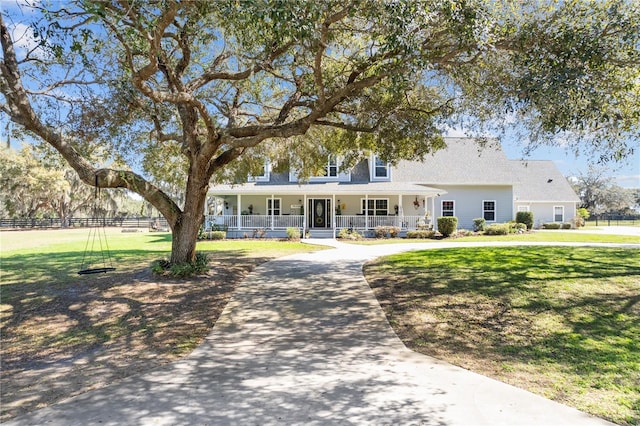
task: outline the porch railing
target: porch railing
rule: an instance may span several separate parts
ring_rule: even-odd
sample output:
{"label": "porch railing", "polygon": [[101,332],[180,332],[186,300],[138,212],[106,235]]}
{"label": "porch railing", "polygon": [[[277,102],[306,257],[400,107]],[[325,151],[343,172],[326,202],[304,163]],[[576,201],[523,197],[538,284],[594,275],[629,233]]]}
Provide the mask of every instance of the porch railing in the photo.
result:
{"label": "porch railing", "polygon": [[353,215],[340,215],[336,217],[336,228],[342,228],[365,229],[374,229],[379,226],[393,226],[398,227],[404,230],[409,229],[409,230],[416,229],[423,226],[428,226],[431,224],[424,220],[424,216],[375,216]]}
{"label": "porch railing", "polygon": [[234,215],[224,215],[222,216],[207,216],[206,223],[209,228],[216,227],[224,229],[254,229],[258,228],[271,229],[285,229],[291,227],[302,228],[304,215],[277,215],[273,216],[267,215],[240,215],[240,227],[238,227],[238,216]]}
{"label": "porch railing", "polygon": [[[278,215],[274,216],[266,215],[240,215],[240,226],[238,226],[238,215],[224,215],[222,216],[207,216],[206,224],[209,229],[213,227],[218,227],[222,229],[255,229],[259,228],[268,229],[285,229],[290,227],[301,228],[304,226],[304,215]],[[337,215],[335,218],[335,224],[332,228],[374,229],[379,226],[396,226],[404,230],[418,229],[424,226],[430,226],[429,222],[425,221],[424,216],[375,216],[353,215]]]}

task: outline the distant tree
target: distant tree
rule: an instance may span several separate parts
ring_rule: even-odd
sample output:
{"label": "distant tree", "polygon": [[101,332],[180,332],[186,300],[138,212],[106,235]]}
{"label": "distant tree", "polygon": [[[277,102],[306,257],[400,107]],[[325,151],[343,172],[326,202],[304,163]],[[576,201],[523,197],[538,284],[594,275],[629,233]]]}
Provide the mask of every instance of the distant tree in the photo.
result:
{"label": "distant tree", "polygon": [[[476,136],[514,121],[526,128],[532,142],[557,143],[558,135],[573,150],[587,150],[605,159],[624,157],[631,149],[626,142],[638,134],[640,83],[638,77],[640,33],[640,4],[633,0],[592,0],[516,2],[437,0],[327,0],[107,1],[66,1],[63,6],[34,4],[34,47],[18,50],[10,15],[0,16],[0,38],[3,54],[0,66],[0,111],[20,128],[57,149],[86,184],[109,188],[126,188],[140,195],[165,216],[173,233],[171,262],[193,262],[198,231],[202,223],[206,195],[212,179],[236,181],[258,172],[266,156],[287,160],[304,175],[310,175],[327,152],[343,155],[347,166],[373,150],[385,160],[418,159],[444,146],[442,135],[451,125],[471,128]],[[98,147],[105,147],[116,159],[129,160],[129,168],[102,168],[86,156]],[[182,185],[179,203],[154,182]],[[146,177],[131,170],[142,164]]]}
{"label": "distant tree", "polygon": [[64,179],[64,170],[45,167],[34,154],[32,148],[27,145],[19,151],[11,149],[0,149],[0,197],[7,217],[22,217],[31,218],[50,214],[49,208],[51,198],[54,193],[68,191],[68,182]]}
{"label": "distant tree", "polygon": [[613,183],[613,178],[609,176],[604,168],[598,167],[590,167],[587,173],[581,174],[575,178],[572,184],[574,189],[581,199],[581,208],[585,208],[591,215],[612,212],[621,213],[631,209],[635,203],[633,190],[621,187]]}

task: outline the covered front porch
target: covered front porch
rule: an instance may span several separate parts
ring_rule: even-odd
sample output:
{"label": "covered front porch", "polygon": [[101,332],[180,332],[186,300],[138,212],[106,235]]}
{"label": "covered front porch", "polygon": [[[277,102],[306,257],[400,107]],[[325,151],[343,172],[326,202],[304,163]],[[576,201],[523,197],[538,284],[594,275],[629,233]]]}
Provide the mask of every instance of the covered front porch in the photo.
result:
{"label": "covered front porch", "polygon": [[214,229],[225,230],[228,238],[263,237],[281,238],[286,236],[287,228],[298,228],[303,237],[322,238],[334,238],[341,229],[351,229],[367,236],[372,235],[377,226],[397,227],[401,234],[413,229],[429,229],[433,226],[432,215],[435,199],[445,191],[416,184],[393,184],[389,182],[360,184],[332,182],[320,183],[279,185],[255,183],[232,186],[216,186],[210,192],[210,200],[205,225],[208,230]]}

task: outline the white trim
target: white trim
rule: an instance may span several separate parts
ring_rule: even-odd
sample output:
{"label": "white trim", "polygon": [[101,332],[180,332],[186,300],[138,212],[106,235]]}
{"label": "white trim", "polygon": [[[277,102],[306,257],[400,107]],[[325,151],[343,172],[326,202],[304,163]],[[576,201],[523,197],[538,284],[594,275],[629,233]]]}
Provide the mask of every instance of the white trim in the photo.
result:
{"label": "white trim", "polygon": [[[488,222],[496,222],[497,220],[497,201],[495,200],[483,200],[482,203],[482,218],[483,218]],[[493,212],[494,219],[493,220],[489,220],[485,218],[485,213],[487,213],[488,212]],[[485,210],[485,203],[487,203],[489,202],[493,203],[493,210]]]}
{"label": "white trim", "polygon": [[270,211],[270,205],[269,207],[270,201],[272,204],[272,208],[274,203],[277,199],[278,203],[278,207],[277,209],[279,212],[278,214],[274,214],[274,216],[278,216],[282,215],[282,198],[276,198],[273,195],[265,200],[266,208],[265,210],[267,215],[272,215]]}
{"label": "white trim", "polygon": [[390,163],[386,163],[386,176],[381,177],[376,175],[376,171],[377,167],[376,163],[379,157],[375,154],[371,154],[370,159],[369,167],[370,173],[370,181],[391,181],[391,168]]}
{"label": "white trim", "polygon": [[[389,198],[368,198],[368,196],[360,199],[361,203],[360,204],[362,214],[365,214],[365,216],[369,216],[369,210],[370,210],[374,213],[370,216],[378,216],[376,212],[377,211],[376,204],[377,201],[386,201],[386,212],[383,216],[388,216],[390,207]],[[373,203],[373,208],[369,209],[368,204],[371,200]],[[364,203],[364,208],[362,207]]]}
{"label": "white trim", "polygon": [[[564,222],[565,220],[565,206],[560,205],[560,206],[555,205],[554,207],[553,205],[553,222]],[[556,209],[559,208],[560,208],[562,212],[562,218],[560,221],[556,220]]]}
{"label": "white trim", "polygon": [[[453,208],[452,213],[454,213],[450,216],[456,216],[455,213],[455,200],[441,200],[441,210],[440,212],[441,216],[445,216],[444,213],[444,204],[445,202],[449,202],[453,203]],[[447,211],[449,211],[448,209]]]}

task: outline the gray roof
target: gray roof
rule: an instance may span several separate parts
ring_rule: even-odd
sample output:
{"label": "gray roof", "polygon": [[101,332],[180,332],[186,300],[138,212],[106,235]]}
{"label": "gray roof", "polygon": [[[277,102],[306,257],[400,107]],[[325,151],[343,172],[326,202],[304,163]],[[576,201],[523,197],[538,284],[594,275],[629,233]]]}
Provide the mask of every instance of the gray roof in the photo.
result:
{"label": "gray roof", "polygon": [[516,179],[514,186],[514,196],[517,202],[538,201],[555,202],[579,202],[580,200],[566,178],[562,174],[553,161],[545,160],[510,160]]}
{"label": "gray roof", "polygon": [[401,161],[392,169],[391,182],[315,182],[304,184],[285,182],[274,183],[262,182],[255,182],[233,185],[217,185],[212,187],[210,193],[217,195],[254,194],[268,195],[275,194],[307,195],[348,194],[400,194],[429,196],[437,193],[444,194],[444,190],[439,188],[455,185],[470,186],[485,186],[489,185],[512,186],[516,201],[555,202],[580,202],[579,197],[575,193],[564,176],[552,161],[528,160],[509,160],[497,141],[491,141],[483,148],[472,139],[462,138],[446,138],[447,147],[420,161]]}
{"label": "gray roof", "polygon": [[277,184],[258,182],[250,182],[250,183],[231,185],[215,185],[210,189],[210,193],[217,195],[233,195],[239,193],[243,194],[264,195],[279,194],[302,195],[353,194],[357,195],[394,194],[421,195],[427,196],[438,193],[446,193],[442,189],[434,188],[417,183],[405,182],[362,182],[358,183],[346,182],[316,182],[304,184],[288,183],[281,183]]}
{"label": "gray roof", "polygon": [[514,179],[513,170],[509,161],[498,143],[494,141],[482,147],[472,139],[460,138],[446,138],[447,148],[437,151],[432,155],[426,157],[424,161],[401,161],[393,170],[392,176],[394,181],[411,182],[421,182],[430,185],[512,185]]}

